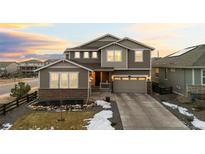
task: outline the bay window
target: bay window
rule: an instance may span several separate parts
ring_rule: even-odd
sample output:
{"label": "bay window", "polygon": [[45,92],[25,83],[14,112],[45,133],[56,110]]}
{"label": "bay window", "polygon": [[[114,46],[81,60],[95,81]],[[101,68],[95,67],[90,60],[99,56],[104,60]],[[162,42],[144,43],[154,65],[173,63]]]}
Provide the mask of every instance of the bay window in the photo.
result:
{"label": "bay window", "polygon": [[110,62],[121,62],[122,60],[122,51],[118,50],[108,50],[107,53],[107,61]]}
{"label": "bay window", "polygon": [[56,88],[56,89],[60,88],[64,89],[62,88],[78,88],[78,72],[50,72],[49,75],[49,87],[52,88]]}

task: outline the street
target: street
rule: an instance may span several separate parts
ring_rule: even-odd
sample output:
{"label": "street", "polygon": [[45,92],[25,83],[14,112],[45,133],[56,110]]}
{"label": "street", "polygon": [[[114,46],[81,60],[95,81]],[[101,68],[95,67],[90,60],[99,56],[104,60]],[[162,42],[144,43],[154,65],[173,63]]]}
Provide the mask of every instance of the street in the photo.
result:
{"label": "street", "polygon": [[[12,88],[14,88],[14,87],[16,83],[7,83],[9,84],[4,84],[0,85],[0,95],[4,95],[9,94]],[[27,83],[32,87],[30,88],[34,88],[38,86],[38,79],[32,79],[24,82]]]}

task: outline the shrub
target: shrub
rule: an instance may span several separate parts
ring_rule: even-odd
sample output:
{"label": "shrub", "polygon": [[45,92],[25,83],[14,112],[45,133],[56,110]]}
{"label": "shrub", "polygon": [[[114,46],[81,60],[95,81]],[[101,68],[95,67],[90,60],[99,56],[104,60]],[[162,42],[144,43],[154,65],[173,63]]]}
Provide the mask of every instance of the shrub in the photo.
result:
{"label": "shrub", "polygon": [[11,92],[10,96],[18,98],[20,98],[27,94],[28,94],[28,93],[31,89],[30,85],[23,82],[18,82],[20,83],[14,85],[16,86],[12,89],[11,88]]}

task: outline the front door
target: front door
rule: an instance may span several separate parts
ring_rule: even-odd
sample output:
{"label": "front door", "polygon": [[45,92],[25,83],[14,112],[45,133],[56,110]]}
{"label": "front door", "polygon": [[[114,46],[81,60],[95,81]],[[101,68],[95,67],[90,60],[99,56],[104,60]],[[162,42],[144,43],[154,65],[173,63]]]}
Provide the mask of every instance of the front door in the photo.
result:
{"label": "front door", "polygon": [[95,72],[95,86],[100,86],[100,72]]}

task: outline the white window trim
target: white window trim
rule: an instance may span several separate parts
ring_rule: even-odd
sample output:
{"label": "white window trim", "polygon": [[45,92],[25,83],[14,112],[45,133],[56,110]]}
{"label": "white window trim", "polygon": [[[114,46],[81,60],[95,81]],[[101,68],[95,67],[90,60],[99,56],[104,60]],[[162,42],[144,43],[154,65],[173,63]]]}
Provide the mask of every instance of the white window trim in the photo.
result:
{"label": "white window trim", "polygon": [[195,71],[196,70],[192,69],[192,85],[195,85]]}
{"label": "white window trim", "polygon": [[[68,89],[78,89],[79,87],[79,72],[68,72]],[[69,82],[70,75],[69,74],[72,73],[77,73],[77,87],[75,88],[70,88],[70,80]]]}
{"label": "white window trim", "polygon": [[[81,55],[80,52],[74,52],[74,58],[76,59],[80,59]],[[76,57],[76,53],[79,53],[79,57]]]}
{"label": "white window trim", "polygon": [[[134,53],[135,57],[135,62],[143,62],[144,61],[143,52],[144,51],[138,50],[140,51],[135,51],[135,55]],[[141,52],[142,58],[141,60],[137,60],[136,57],[136,52]]]}
{"label": "white window trim", "polygon": [[[83,58],[85,59],[89,59],[90,57],[90,56],[89,52],[83,52]],[[88,57],[85,57],[85,53],[88,53]]]}
{"label": "white window trim", "polygon": [[[93,59],[97,59],[98,57],[98,53],[96,52],[92,52],[92,57]],[[96,57],[93,57],[93,53],[96,53]]]}
{"label": "white window trim", "polygon": [[[109,62],[122,62],[122,50],[107,50],[106,53],[106,61]],[[108,51],[110,51],[114,52],[114,59],[109,61],[108,58]],[[120,51],[121,57],[120,56],[120,61],[116,61],[115,54],[116,51]]]}
{"label": "white window trim", "polygon": [[[79,87],[79,72],[49,72],[49,85],[49,89],[78,89]],[[78,79],[77,83],[77,87],[75,88],[70,88],[69,73],[77,73],[77,79],[78,77],[77,81]],[[58,88],[51,88],[51,83],[50,82],[51,82],[50,78],[50,74],[52,73],[57,73],[58,75]],[[60,75],[62,73],[67,73],[68,79],[68,87],[66,88],[61,88]]]}
{"label": "white window trim", "polygon": [[205,83],[203,83],[203,78],[205,78],[205,76],[203,76],[203,71],[205,71],[205,69],[201,69],[201,85],[205,85]]}

